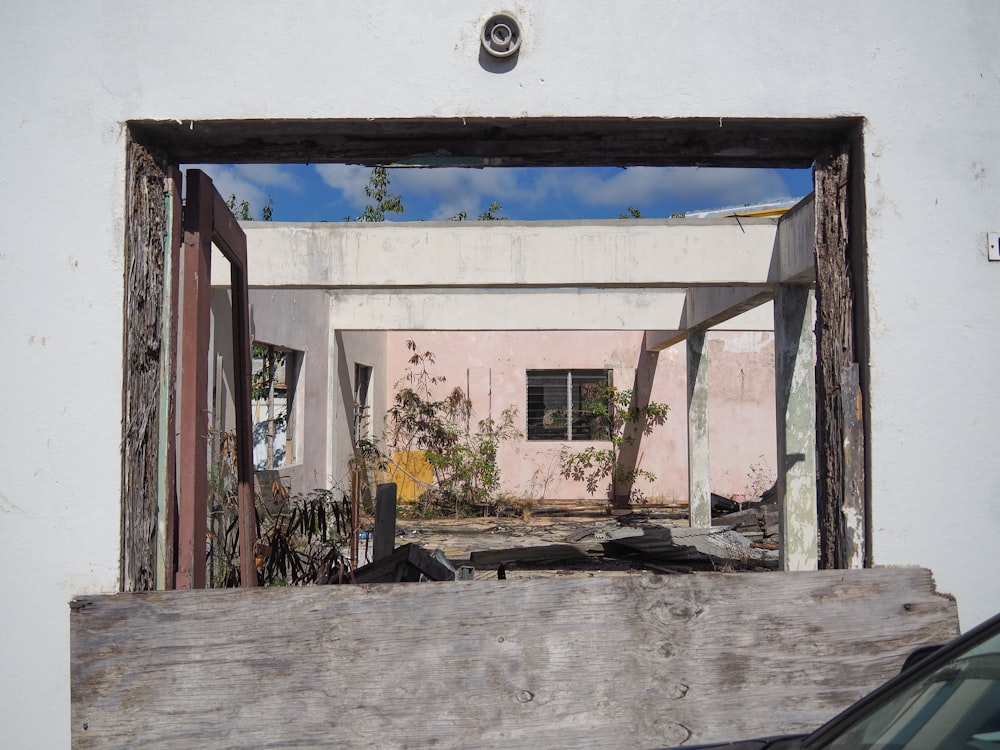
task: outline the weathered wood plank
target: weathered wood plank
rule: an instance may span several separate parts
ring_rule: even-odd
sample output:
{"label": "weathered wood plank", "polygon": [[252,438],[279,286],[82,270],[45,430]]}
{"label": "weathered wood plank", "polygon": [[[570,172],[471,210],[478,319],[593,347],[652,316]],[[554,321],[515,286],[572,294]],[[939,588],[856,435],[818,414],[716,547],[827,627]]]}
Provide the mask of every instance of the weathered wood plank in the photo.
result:
{"label": "weathered wood plank", "polygon": [[945,640],[958,632],[955,602],[936,593],[928,570],[908,568],[753,574],[641,575],[623,577],[235,590],[157,592],[81,597],[71,603],[73,747],[82,748],[310,748],[332,746],[395,748],[595,747],[638,748],[810,729],[897,672],[906,654],[919,645]]}
{"label": "weathered wood plank", "polygon": [[[157,145],[179,163],[238,162],[360,163],[370,166],[395,162],[415,163],[415,155],[445,154],[484,166],[677,166],[808,167],[827,144],[841,140],[857,123],[859,118],[726,118],[724,122],[717,118],[515,117],[470,117],[332,119],[172,120],[145,120],[129,122],[133,137]],[[441,163],[432,157],[429,163]]]}
{"label": "weathered wood plank", "polygon": [[816,326],[817,448],[818,469],[817,510],[820,539],[819,556],[820,567],[829,568],[861,567],[868,558],[865,548],[865,441],[863,415],[863,394],[859,382],[858,356],[855,332],[856,286],[852,268],[848,210],[848,188],[850,177],[849,146],[845,144],[817,160],[815,168],[815,229],[817,322]]}
{"label": "weathered wood plank", "polygon": [[157,580],[157,541],[160,433],[161,370],[164,352],[162,323],[164,291],[167,225],[164,171],[150,151],[131,141],[128,146],[126,203],[129,220],[125,241],[125,361],[123,387],[122,484],[121,536],[122,540],[121,586],[124,591],[155,589]]}

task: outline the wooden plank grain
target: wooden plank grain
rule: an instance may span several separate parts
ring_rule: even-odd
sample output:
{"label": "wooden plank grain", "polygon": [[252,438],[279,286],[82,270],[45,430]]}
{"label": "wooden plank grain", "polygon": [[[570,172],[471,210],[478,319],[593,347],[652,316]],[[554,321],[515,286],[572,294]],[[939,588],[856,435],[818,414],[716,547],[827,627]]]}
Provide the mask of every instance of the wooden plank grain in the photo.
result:
{"label": "wooden plank grain", "polygon": [[602,746],[610,748],[658,747],[812,728],[895,673],[910,650],[957,634],[955,602],[937,593],[927,570],[905,568],[757,574],[639,575],[623,577],[232,590],[153,592],[77,598],[71,605],[73,746],[79,748],[211,748],[419,747],[462,748]]}
{"label": "wooden plank grain", "polygon": [[126,203],[129,219],[125,240],[125,313],[122,443],[121,588],[126,591],[155,589],[157,581],[157,543],[159,462],[164,414],[160,409],[162,367],[165,361],[162,321],[165,281],[167,220],[164,190],[165,173],[152,152],[133,142],[128,143]]}

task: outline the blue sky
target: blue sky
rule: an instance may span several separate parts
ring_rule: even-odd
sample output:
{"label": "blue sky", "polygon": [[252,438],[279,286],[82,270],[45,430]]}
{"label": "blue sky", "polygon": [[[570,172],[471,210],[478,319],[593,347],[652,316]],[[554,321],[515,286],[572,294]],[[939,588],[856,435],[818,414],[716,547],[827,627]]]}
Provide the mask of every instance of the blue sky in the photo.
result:
{"label": "blue sky", "polygon": [[[495,200],[503,206],[502,215],[514,220],[570,219],[615,219],[631,205],[639,209],[644,218],[665,218],[676,212],[731,207],[804,196],[812,190],[810,169],[789,170],[732,168],[564,168],[441,168],[427,169],[399,168],[390,170],[390,192],[401,195],[405,212],[387,217],[395,221],[446,220],[463,211],[473,220]],[[355,165],[319,165],[253,164],[245,165],[196,165],[210,175],[224,198],[234,194],[250,203],[255,219],[269,196],[273,202],[273,221],[342,221],[347,216],[358,217],[369,201],[364,192],[371,169]]]}

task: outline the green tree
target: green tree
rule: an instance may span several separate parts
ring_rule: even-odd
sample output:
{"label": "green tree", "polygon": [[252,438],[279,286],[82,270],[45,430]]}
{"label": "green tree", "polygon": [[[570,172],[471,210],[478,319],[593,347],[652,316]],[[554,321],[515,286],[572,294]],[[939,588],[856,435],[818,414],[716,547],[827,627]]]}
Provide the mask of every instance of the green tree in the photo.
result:
{"label": "green tree", "polygon": [[365,189],[365,194],[372,202],[367,204],[362,214],[357,218],[345,217],[345,221],[378,222],[384,222],[386,213],[403,213],[404,209],[401,196],[389,192],[390,179],[387,169],[383,166],[374,166]]}
{"label": "green tree", "polygon": [[627,213],[623,213],[619,214],[619,219],[642,219],[643,217],[639,209],[632,206],[627,207]]}
{"label": "green tree", "polygon": [[386,414],[386,442],[397,452],[422,451],[434,474],[434,485],[425,492],[422,501],[425,512],[435,513],[453,510],[456,516],[481,510],[485,514],[498,507],[496,496],[501,486],[497,452],[501,442],[520,436],[515,424],[517,411],[513,405],[504,410],[499,420],[487,419],[479,421],[476,430],[471,429],[472,402],[461,388],[456,387],[443,399],[435,399],[432,388],[446,381],[443,376],[432,375],[428,367],[435,362],[432,352],[420,352],[413,340],[405,342],[411,354],[407,374],[396,384],[397,390],[392,405]]}
{"label": "green tree", "polygon": [[636,462],[623,461],[623,450],[634,447],[640,435],[650,435],[655,427],[665,423],[669,409],[668,404],[651,401],[643,405],[636,403],[633,390],[619,389],[607,384],[589,384],[583,388],[583,411],[604,422],[611,444],[609,448],[588,447],[577,452],[565,447],[561,455],[561,474],[564,478],[584,482],[589,494],[594,494],[602,480],[609,480],[606,493],[613,503],[622,493],[628,497],[629,502],[644,502],[642,490],[635,486],[636,480],[656,481],[656,475],[639,467]]}
{"label": "green tree", "polygon": [[493,200],[488,208],[478,216],[478,220],[483,221],[502,221],[507,220],[507,216],[503,216],[499,213],[502,209],[502,205]]}
{"label": "green tree", "polygon": [[[247,221],[253,221],[254,218],[251,212],[250,205],[248,201],[238,198],[235,194],[231,194],[225,204],[238,220]],[[273,199],[268,195],[267,202],[261,209],[261,220],[266,221],[272,221],[273,213]]]}
{"label": "green tree", "polygon": [[[477,216],[478,221],[503,221],[508,218],[499,214],[502,209],[502,205],[496,201],[492,201],[489,207]],[[451,221],[463,221],[467,219],[467,212],[463,210],[448,218]]]}
{"label": "green tree", "polygon": [[287,352],[271,345],[254,343],[252,347],[252,360],[258,367],[251,375],[251,397],[254,402],[263,402],[266,408],[266,419],[254,428],[254,444],[264,442],[266,450],[266,462],[263,468],[270,469],[276,468],[277,462],[275,447],[275,438],[277,431],[286,426],[288,421],[287,403],[284,411],[275,412],[275,392],[278,381],[277,374],[287,363]]}

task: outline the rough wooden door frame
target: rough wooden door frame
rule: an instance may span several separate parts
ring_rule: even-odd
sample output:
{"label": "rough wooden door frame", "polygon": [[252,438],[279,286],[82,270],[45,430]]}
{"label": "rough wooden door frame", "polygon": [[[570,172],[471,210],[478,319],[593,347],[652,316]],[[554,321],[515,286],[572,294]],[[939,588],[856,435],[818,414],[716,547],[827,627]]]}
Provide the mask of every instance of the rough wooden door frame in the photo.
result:
{"label": "rough wooden door frame", "polygon": [[[869,403],[860,396],[867,384],[867,356],[864,249],[863,119],[859,117],[774,119],[754,118],[471,118],[211,121],[147,120],[129,122],[130,135],[141,148],[163,154],[161,164],[250,161],[375,164],[402,161],[423,153],[448,153],[455,157],[481,158],[500,166],[589,166],[599,165],[793,167],[815,165],[817,190],[827,197],[817,200],[817,264],[836,262],[836,274],[850,275],[841,297],[850,303],[848,351],[818,350],[817,394],[832,394],[833,403],[818,404],[817,452],[822,472],[819,503],[823,538],[820,565],[827,568],[872,564],[870,508]],[[123,478],[123,590],[140,588],[125,571],[143,552],[128,552],[139,540],[132,538],[149,524],[143,517],[156,509],[138,507],[126,523],[137,487],[147,486],[141,470],[135,482]],[[141,464],[144,444],[124,441],[123,472]],[[151,405],[136,402],[125,409],[126,423],[145,409]],[[822,329],[827,316],[818,300],[818,336],[836,339]],[[133,233],[142,217],[126,212],[127,233]],[[142,364],[126,361],[126,381],[142,369]],[[840,523],[845,498],[849,497],[851,524]],[[857,382],[857,396],[842,397],[843,385]],[[841,239],[827,234],[827,225],[840,225]],[[848,479],[840,468],[850,461],[856,469]],[[126,314],[126,338],[133,334],[133,320]],[[832,308],[836,295],[825,295]],[[828,284],[820,280],[820,297]],[[841,425],[852,422],[846,435]]]}
{"label": "rough wooden door frame", "polygon": [[857,229],[852,229],[852,172],[856,172],[851,144],[843,143],[818,157],[815,167],[815,231],[817,320],[816,325],[817,360],[816,372],[817,428],[817,517],[820,534],[819,563],[820,568],[857,568],[871,566],[868,491],[867,408],[863,394],[862,354],[857,343],[865,337],[859,334],[859,292],[856,276],[865,274],[857,259],[863,255],[852,246]]}
{"label": "rough wooden door frame", "polygon": [[167,245],[169,216],[165,187],[168,172],[159,159],[147,148],[130,140],[127,145],[125,197],[127,226],[124,241],[125,268],[123,325],[124,364],[122,402],[122,455],[120,588],[126,592],[156,588],[158,581],[158,551],[161,546],[158,533],[161,465],[159,459],[165,446],[165,414],[160,400],[166,386],[163,368],[172,358],[164,345],[163,314],[169,273]]}
{"label": "rough wooden door frame", "polygon": [[206,560],[209,428],[208,423],[208,363],[210,334],[211,262],[213,244],[219,248],[231,266],[237,446],[237,462],[241,585],[246,586],[258,585],[254,551],[257,534],[253,490],[252,428],[250,409],[251,365],[245,235],[208,176],[200,170],[192,169],[186,172],[186,203],[183,220],[184,244],[181,263],[179,296],[181,345],[178,372],[178,415],[180,430],[178,438],[177,566],[175,584],[178,589],[204,588],[206,584]]}

